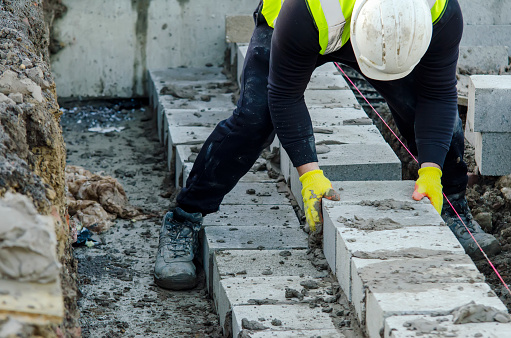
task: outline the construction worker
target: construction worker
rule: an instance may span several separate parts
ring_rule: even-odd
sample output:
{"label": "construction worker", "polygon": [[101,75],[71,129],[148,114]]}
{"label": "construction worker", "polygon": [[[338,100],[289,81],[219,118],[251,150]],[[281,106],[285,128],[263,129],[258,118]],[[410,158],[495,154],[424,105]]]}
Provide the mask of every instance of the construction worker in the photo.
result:
{"label": "construction worker", "polygon": [[468,253],[477,257],[478,250],[461,222],[443,199],[442,189],[464,222],[488,255],[500,251],[499,242],[491,235],[485,233],[472,218],[465,196],[467,181],[467,167],[463,160],[464,136],[457,109],[456,68],[463,24],[461,11],[457,0],[285,0],[262,0],[254,14],[255,28],[248,49],[243,70],[240,97],[232,116],[218,124],[203,146],[184,187],[177,198],[178,208],[165,215],[160,234],[160,242],[154,272],[155,281],[161,287],[171,289],[187,289],[196,286],[196,271],[193,260],[198,248],[198,235],[204,215],[217,211],[223,198],[249,170],[264,148],[268,146],[276,133],[300,176],[306,219],[312,231],[321,221],[321,198],[339,200],[339,196],[319,167],[311,121],[304,99],[304,92],[315,68],[327,62],[337,61],[359,71],[387,101],[397,126],[420,165],[413,198],[417,200],[427,196]]}

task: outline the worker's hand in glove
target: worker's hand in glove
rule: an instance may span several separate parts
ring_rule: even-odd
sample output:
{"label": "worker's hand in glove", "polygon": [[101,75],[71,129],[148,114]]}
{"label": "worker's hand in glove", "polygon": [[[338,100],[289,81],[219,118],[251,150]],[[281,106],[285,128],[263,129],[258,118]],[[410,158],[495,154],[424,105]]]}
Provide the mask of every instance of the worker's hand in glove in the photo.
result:
{"label": "worker's hand in glove", "polygon": [[302,184],[302,195],[304,204],[304,208],[307,222],[311,231],[315,231],[317,224],[322,224],[321,202],[323,197],[330,200],[339,201],[340,199],[339,193],[334,190],[331,183],[324,175],[322,170],[313,170],[305,173],[300,177],[300,181]]}
{"label": "worker's hand in glove", "polygon": [[419,177],[415,185],[415,190],[412,195],[413,199],[419,201],[424,197],[428,197],[432,204],[440,215],[443,203],[442,187],[441,182],[442,171],[438,168],[434,167],[423,167],[418,171]]}

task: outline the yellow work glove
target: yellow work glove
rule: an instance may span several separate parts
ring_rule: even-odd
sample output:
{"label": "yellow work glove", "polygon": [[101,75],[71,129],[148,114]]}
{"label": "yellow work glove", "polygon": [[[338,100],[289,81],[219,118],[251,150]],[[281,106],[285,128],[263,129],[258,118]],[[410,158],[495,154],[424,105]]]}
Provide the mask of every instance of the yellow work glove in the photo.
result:
{"label": "yellow work glove", "polygon": [[312,170],[304,174],[299,178],[302,185],[302,191],[301,191],[304,204],[306,219],[311,231],[315,231],[317,224],[322,224],[323,220],[322,221],[321,202],[323,197],[330,200],[339,201],[341,196],[332,188],[332,184],[324,175],[322,170]]}
{"label": "yellow work glove", "polygon": [[428,197],[431,203],[435,208],[440,215],[441,213],[443,202],[442,188],[441,181],[442,172],[439,168],[433,167],[424,167],[418,170],[419,177],[415,185],[415,190],[412,196],[413,199],[419,201],[424,197]]}

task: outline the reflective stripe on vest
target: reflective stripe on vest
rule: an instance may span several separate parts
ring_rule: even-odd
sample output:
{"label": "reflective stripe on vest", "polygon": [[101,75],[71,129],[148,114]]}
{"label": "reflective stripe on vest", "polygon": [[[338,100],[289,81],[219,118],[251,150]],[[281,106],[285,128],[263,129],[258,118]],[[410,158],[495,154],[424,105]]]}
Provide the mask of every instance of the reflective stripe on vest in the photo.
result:
{"label": "reflective stripe on vest", "polygon": [[[350,39],[350,24],[353,8],[356,0],[303,0],[306,1],[310,12],[314,18],[315,24],[319,32],[320,54],[328,54],[338,50]],[[274,28],[279,13],[284,0],[263,0],[263,4],[262,13],[270,27]],[[432,21],[434,25],[440,19],[444,12],[448,0],[427,0],[431,9]]]}

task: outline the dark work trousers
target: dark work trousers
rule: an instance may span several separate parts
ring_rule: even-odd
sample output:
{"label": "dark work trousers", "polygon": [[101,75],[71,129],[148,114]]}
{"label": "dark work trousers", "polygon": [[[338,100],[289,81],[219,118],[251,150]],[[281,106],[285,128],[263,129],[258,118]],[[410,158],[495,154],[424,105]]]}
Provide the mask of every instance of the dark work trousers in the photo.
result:
{"label": "dark work trousers", "polygon": [[[255,15],[256,26],[249,45],[242,73],[240,97],[232,116],[218,124],[203,146],[195,162],[185,186],[177,197],[178,205],[187,212],[201,212],[203,215],[217,211],[224,197],[250,169],[265,147],[271,143],[275,134],[268,106],[268,93],[267,89],[271,40],[273,29],[267,25],[262,15]],[[413,88],[415,70],[405,78],[393,81],[378,81],[367,79],[384,98],[388,103],[397,126],[406,141],[411,152],[416,156],[417,152],[414,129],[417,94]],[[461,121],[458,117],[450,147],[443,168],[442,184],[447,195],[465,191],[467,182],[467,167],[463,160],[464,146],[464,136]],[[341,50],[319,58],[317,66],[333,61],[345,64],[360,72],[349,41]],[[457,1],[451,0],[442,19],[434,25],[433,36],[442,32],[446,39],[461,38],[461,31],[450,33],[448,20],[442,21],[447,15],[449,10],[460,10]],[[451,66],[455,68],[458,54],[457,49],[453,56],[454,60]],[[458,37],[449,34],[459,35]]]}

